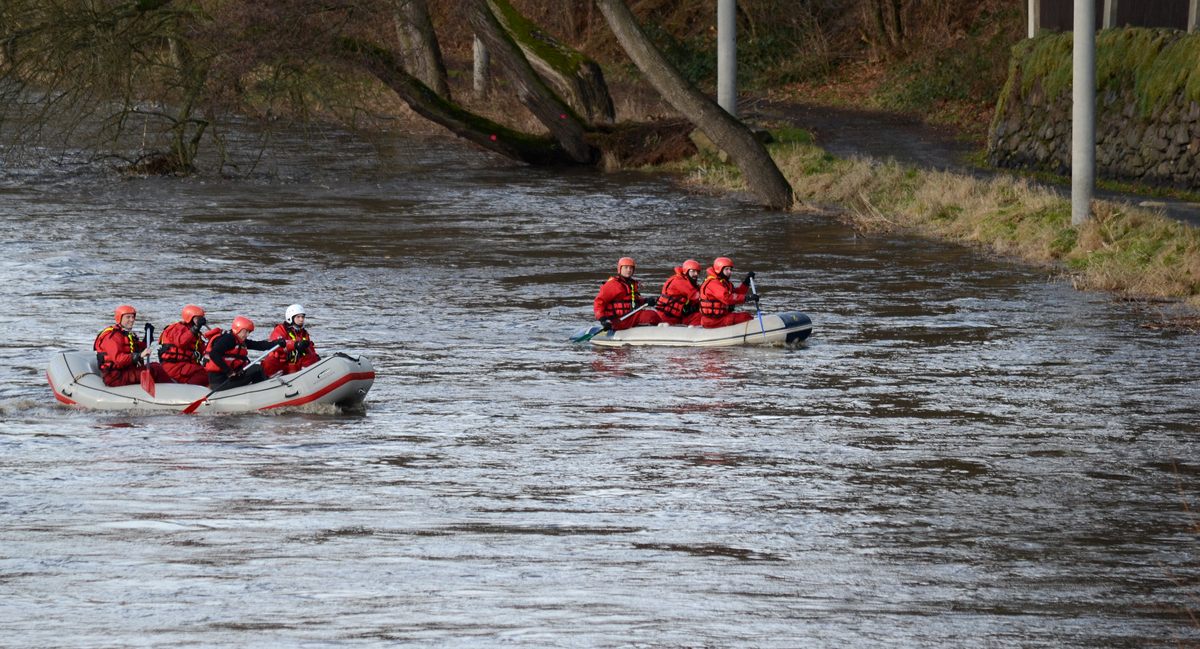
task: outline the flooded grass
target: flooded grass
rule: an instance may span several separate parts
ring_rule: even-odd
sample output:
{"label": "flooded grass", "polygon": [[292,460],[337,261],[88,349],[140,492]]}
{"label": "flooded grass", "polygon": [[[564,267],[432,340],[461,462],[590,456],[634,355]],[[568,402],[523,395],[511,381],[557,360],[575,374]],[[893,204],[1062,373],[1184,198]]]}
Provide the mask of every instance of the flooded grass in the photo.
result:
{"label": "flooded grass", "polygon": [[[1078,289],[1108,291],[1125,298],[1176,301],[1200,310],[1200,232],[1147,209],[1105,201],[1093,201],[1093,219],[1077,228],[1070,224],[1070,199],[1022,178],[1003,176],[980,178],[952,172],[924,170],[894,162],[865,158],[838,159],[790,129],[780,133],[770,152],[795,190],[798,210],[836,208],[862,233],[908,232],[982,248],[1002,256],[1064,271]],[[685,173],[690,186],[746,190],[738,169],[713,155],[701,155],[674,169]]]}

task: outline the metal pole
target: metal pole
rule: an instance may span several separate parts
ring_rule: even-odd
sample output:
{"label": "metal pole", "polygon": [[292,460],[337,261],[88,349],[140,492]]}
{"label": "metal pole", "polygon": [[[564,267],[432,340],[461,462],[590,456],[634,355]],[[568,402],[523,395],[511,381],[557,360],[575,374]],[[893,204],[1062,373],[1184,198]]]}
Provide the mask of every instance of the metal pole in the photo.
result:
{"label": "metal pole", "polygon": [[736,32],[736,0],[718,0],[717,12],[718,44],[717,58],[718,84],[718,103],[729,115],[737,117],[737,89]]}
{"label": "metal pole", "polygon": [[1200,0],[1189,0],[1189,13],[1187,29],[1188,33],[1193,33],[1200,29]]}
{"label": "metal pole", "polygon": [[1102,29],[1111,29],[1116,27],[1117,10],[1118,0],[1104,0],[1104,4],[1102,20]]}
{"label": "metal pole", "polygon": [[1072,153],[1071,163],[1072,177],[1072,225],[1079,225],[1090,219],[1090,206],[1094,190],[1095,166],[1095,8],[1092,0],[1074,0],[1073,43],[1073,72]]}
{"label": "metal pole", "polygon": [[1041,28],[1040,13],[1040,6],[1041,0],[1027,0],[1028,18],[1028,38],[1035,38]]}

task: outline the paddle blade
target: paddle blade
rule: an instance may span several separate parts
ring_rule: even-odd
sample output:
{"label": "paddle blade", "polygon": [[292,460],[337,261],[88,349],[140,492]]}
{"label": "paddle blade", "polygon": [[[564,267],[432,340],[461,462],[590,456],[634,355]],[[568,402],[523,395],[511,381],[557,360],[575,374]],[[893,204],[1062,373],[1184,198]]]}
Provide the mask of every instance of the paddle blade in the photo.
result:
{"label": "paddle blade", "polygon": [[180,414],[191,414],[195,412],[207,399],[211,395],[211,391],[210,393],[188,405]]}
{"label": "paddle blade", "polygon": [[570,342],[584,342],[589,340],[602,331],[603,331],[602,327],[598,325],[595,325],[591,327],[580,331],[570,338]]}
{"label": "paddle blade", "polygon": [[146,393],[152,398],[154,398],[156,393],[156,386],[152,372],[148,369],[143,369],[141,373],[141,386]]}

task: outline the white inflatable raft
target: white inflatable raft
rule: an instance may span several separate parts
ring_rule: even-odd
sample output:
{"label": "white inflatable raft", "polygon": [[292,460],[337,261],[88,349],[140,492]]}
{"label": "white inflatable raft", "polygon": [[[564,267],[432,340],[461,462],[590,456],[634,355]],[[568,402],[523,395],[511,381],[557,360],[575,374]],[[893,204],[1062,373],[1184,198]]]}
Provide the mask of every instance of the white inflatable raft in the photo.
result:
{"label": "white inflatable raft", "polygon": [[[354,407],[363,401],[373,382],[375,375],[372,364],[364,358],[337,353],[321,359],[315,364],[296,373],[277,376],[262,382],[212,393],[195,412],[245,412],[317,404],[334,404],[344,409]],[[56,353],[51,359],[46,376],[56,398],[67,405],[106,410],[148,410],[180,412],[210,392],[209,387],[169,383],[156,383],[153,398],[138,384],[119,387],[107,387],[101,380],[95,352],[69,351]]]}
{"label": "white inflatable raft", "polygon": [[599,325],[579,331],[571,340],[580,342],[587,340],[594,345],[605,346],[646,345],[708,347],[746,345],[777,345],[798,343],[808,338],[812,330],[812,321],[806,314],[799,312],[787,312],[778,314],[763,314],[761,327],[757,317],[744,323],[718,328],[710,328],[661,325],[635,327],[623,330],[602,333]]}

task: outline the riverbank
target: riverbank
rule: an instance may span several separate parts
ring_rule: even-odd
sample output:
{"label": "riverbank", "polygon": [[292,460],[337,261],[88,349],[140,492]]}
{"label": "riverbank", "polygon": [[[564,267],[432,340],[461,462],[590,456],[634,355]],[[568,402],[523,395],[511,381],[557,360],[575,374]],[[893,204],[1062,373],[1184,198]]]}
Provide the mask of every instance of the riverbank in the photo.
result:
{"label": "riverbank", "polygon": [[[1066,277],[1077,289],[1107,291],[1119,298],[1143,302],[1159,310],[1158,325],[1200,331],[1200,231],[1145,209],[1099,199],[1094,205],[1095,218],[1077,229],[1070,224],[1070,200],[1027,179],[1002,176],[983,178],[948,170],[934,170],[864,157],[837,157],[815,145],[807,132],[782,126],[771,131],[776,139],[769,151],[797,193],[796,210],[818,210],[835,214],[866,234],[905,232],[975,247],[1003,257],[1039,266]],[[740,191],[746,189],[737,169],[713,153],[703,153],[691,160],[662,168],[684,175],[684,184],[696,188]]]}

